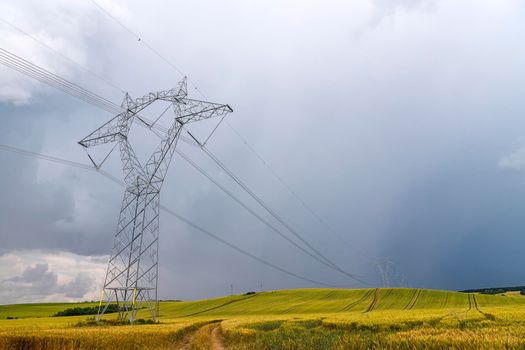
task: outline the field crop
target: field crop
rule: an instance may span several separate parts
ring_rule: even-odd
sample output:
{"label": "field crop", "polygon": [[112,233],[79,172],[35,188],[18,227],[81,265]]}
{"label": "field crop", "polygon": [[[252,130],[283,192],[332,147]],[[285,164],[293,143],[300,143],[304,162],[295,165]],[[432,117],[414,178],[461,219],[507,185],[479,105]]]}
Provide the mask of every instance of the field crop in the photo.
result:
{"label": "field crop", "polygon": [[[48,317],[66,308],[93,306],[93,303],[73,304],[33,304],[0,306],[0,349],[116,349],[291,349],[447,349],[451,348],[462,349],[525,349],[525,297],[518,294],[506,295],[487,295],[416,289],[303,289],[277,291],[185,302],[161,302],[159,324],[82,327],[74,326],[86,320],[86,316]],[[139,317],[147,317],[146,311],[140,311]],[[19,318],[6,320],[7,316]]]}

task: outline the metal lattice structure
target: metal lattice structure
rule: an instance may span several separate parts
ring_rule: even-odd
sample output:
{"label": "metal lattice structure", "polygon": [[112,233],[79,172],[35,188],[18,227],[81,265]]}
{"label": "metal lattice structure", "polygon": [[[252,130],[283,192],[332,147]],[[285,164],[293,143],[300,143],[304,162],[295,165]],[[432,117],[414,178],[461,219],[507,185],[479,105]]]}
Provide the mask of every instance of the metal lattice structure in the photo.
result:
{"label": "metal lattice structure", "polygon": [[[156,318],[158,311],[157,289],[158,283],[159,216],[160,202],[160,191],[182,129],[186,124],[224,115],[233,111],[228,105],[202,101],[188,98],[186,77],[174,89],[148,94],[133,101],[127,93],[121,105],[122,112],[81,140],[79,144],[86,148],[109,143],[117,143],[123,165],[125,189],[116,232],[101,296],[97,318],[104,314],[111,303],[117,303],[119,310],[119,319],[133,322],[139,309],[145,306],[150,310],[152,319]],[[174,116],[171,125],[156,149],[144,166],[140,163],[128,140],[128,134],[136,117],[145,123],[138,113],[157,101],[168,101],[173,108]]]}

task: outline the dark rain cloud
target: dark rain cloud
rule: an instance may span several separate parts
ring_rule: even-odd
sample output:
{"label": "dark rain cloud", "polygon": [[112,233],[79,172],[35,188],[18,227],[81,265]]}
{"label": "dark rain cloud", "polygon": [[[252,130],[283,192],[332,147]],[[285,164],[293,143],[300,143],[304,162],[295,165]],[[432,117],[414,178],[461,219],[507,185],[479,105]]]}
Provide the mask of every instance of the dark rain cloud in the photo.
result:
{"label": "dark rain cloud", "polygon": [[[515,267],[520,258],[523,199],[522,174],[505,172],[510,167],[519,167],[520,159],[507,157],[523,147],[523,63],[525,48],[516,33],[523,31],[524,7],[516,3],[512,9],[484,3],[468,7],[449,1],[426,1],[372,2],[360,6],[337,2],[330,6],[284,4],[280,2],[226,5],[202,1],[156,7],[134,2],[113,11],[189,75],[209,99],[230,104],[236,110],[229,120],[279,173],[343,238],[343,242],[307,213],[225,124],[210,139],[209,148],[311,241],[341,265],[378,283],[375,261],[389,257],[411,286],[455,289],[498,284],[521,284],[523,278]],[[87,256],[100,256],[109,254],[123,190],[97,174],[0,152],[1,169],[0,254],[23,249],[65,251]],[[260,288],[285,288],[314,286],[268,269],[234,252],[162,212],[161,220],[160,295],[164,298],[195,298],[229,293],[230,283],[238,292]],[[161,195],[162,203],[253,253],[296,272],[339,285],[359,285],[305,257],[251,217],[176,155]],[[87,163],[87,156],[75,143],[112,116],[52,90],[35,89],[30,104],[22,107],[6,103],[1,105],[0,143],[7,143]],[[180,76],[103,15],[92,10],[82,42],[87,64],[136,96],[175,85]],[[197,150],[181,142],[180,148],[247,202],[256,205]],[[119,103],[122,93],[83,73],[72,73],[71,78]],[[80,275],[67,295],[79,298],[92,277]],[[119,157],[109,158],[107,171],[121,177]],[[460,13],[474,20],[467,25]],[[369,26],[378,13],[382,19]],[[201,97],[195,89],[189,89],[195,97]]]}

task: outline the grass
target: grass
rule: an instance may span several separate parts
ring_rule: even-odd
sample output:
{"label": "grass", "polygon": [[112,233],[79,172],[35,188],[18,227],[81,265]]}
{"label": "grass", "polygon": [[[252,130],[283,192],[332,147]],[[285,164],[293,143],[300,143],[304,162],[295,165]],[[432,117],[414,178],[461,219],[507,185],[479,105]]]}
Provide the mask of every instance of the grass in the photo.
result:
{"label": "grass", "polygon": [[81,303],[49,303],[27,304],[4,305],[0,305],[0,319],[5,319],[4,315],[16,317],[21,318],[27,318],[48,317],[60,311],[70,308],[81,307],[81,308],[94,306],[97,303],[87,302],[83,302]]}
{"label": "grass", "polygon": [[[95,303],[25,304],[0,306],[0,348],[71,349],[89,348],[110,349],[119,343],[122,348],[159,349],[177,348],[190,337],[193,348],[205,348],[211,344],[211,331],[219,324],[222,341],[227,348],[240,349],[345,349],[349,348],[404,349],[422,348],[433,349],[482,349],[494,348],[517,349],[525,348],[525,297],[518,294],[494,295],[470,294],[446,291],[407,289],[301,289],[276,291],[184,302],[160,302],[159,324],[112,326],[102,324],[89,327],[74,327],[86,321],[86,316],[56,317],[49,316],[68,308],[93,306]],[[147,310],[140,310],[137,318],[148,318]],[[7,316],[19,318],[7,320]]]}

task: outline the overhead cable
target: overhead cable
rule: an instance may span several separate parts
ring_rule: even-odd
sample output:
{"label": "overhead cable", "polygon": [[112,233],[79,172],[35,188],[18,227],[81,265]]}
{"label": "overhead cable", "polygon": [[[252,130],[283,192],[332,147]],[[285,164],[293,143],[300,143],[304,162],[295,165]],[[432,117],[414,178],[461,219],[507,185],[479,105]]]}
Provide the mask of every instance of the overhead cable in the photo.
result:
{"label": "overhead cable", "polygon": [[[41,81],[64,92],[80,99],[84,101],[114,114],[118,114],[122,111],[121,107],[110,101],[78,85],[44,69],[4,49],[0,48],[0,63],[1,63],[31,77]],[[354,279],[366,284],[355,275],[349,273],[342,269],[321,253],[308,242],[296,231],[271,209],[250,189],[215,156],[206,148],[202,147],[206,154],[222,169],[263,207],[267,211],[279,222],[314,253],[328,265],[330,265],[336,270]],[[147,118],[140,118],[146,127],[162,132],[165,132],[163,127],[159,125],[152,125],[152,122],[146,122]],[[161,137],[158,133],[154,131],[157,136]],[[196,143],[200,143],[195,139]]]}
{"label": "overhead cable", "polygon": [[336,237],[341,241],[353,248],[348,242],[348,241],[341,236],[335,229],[324,220],[320,214],[316,211],[287,183],[267,161],[256,151],[240,133],[237,129],[233,127],[231,123],[226,119],[226,123],[228,126],[241,141],[249,151],[255,155],[256,157],[269,171],[295,199],[323,226],[332,234]]}
{"label": "overhead cable", "polygon": [[[295,273],[263,259],[243,249],[194,223],[189,219],[177,213],[171,209],[161,204],[160,209],[175,217],[200,232],[233,249],[273,269],[294,277],[298,279],[322,286],[329,287],[342,287],[314,280],[304,276]],[[11,152],[17,154],[31,157],[78,168],[86,170],[94,171],[99,173],[113,182],[122,186],[125,186],[124,182],[115,177],[107,172],[89,165],[61,158],[27,150],[3,144],[0,144],[0,150]]]}
{"label": "overhead cable", "polygon": [[193,161],[184,153],[176,148],[175,152],[189,164],[203,175],[225,193],[232,199],[240,205],[251,214],[265,225],[284,239],[306,254],[324,265],[328,266],[330,269],[334,267],[323,260],[318,257],[302,247],[292,240],[248,206],[237,197],[234,194],[219,183],[208,173],[204,169],[199,166]]}
{"label": "overhead cable", "polygon": [[296,230],[271,208],[252,190],[240,179],[206,147],[202,144],[190,133],[194,141],[200,145],[205,154],[245,191],[266,211],[276,220],[282,225],[294,236],[306,246],[329,266],[349,277],[362,283],[366,284],[368,283],[361,278],[344,270],[323,254],[310,243]]}
{"label": "overhead cable", "polygon": [[[313,218],[326,228],[328,232],[350,247],[355,248],[347,242],[335,229],[324,220],[320,214],[316,211],[295,191],[292,188],[262,157],[230,123],[226,121],[227,124],[234,132],[248,149],[257,157],[270,172],[282,185],[300,204]],[[94,0],[90,0],[98,9],[120,26],[125,29],[125,31],[136,39],[148,49],[162,60],[166,64],[182,76],[188,76],[171,61],[159,53],[160,52],[146,42],[143,37],[131,29],[109,11]],[[205,94],[198,88],[196,84],[188,78],[189,82],[200,95],[206,98]],[[203,143],[205,145],[221,123],[219,122]]]}
{"label": "overhead cable", "polygon": [[108,10],[104,7],[94,0],[90,0],[93,5],[104,14],[121,27],[130,35],[135,38],[137,42],[143,45],[155,55],[159,58],[167,65],[176,72],[183,77],[187,77],[188,83],[193,86],[194,90],[198,92],[203,98],[207,99],[207,98],[186,74],[168,59],[164,56],[157,50],[147,42],[145,41],[143,37],[136,32],[131,29],[120,20]]}
{"label": "overhead cable", "polygon": [[64,59],[90,74],[104,82],[109,86],[121,92],[122,93],[126,93],[123,89],[111,81],[104,77],[96,73],[90,69],[81,64],[48,45],[46,43],[32,35],[31,34],[3,18],[0,18],[0,22],[2,22],[17,31],[28,37],[42,46],[58,55]]}

